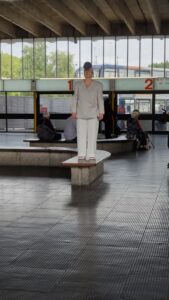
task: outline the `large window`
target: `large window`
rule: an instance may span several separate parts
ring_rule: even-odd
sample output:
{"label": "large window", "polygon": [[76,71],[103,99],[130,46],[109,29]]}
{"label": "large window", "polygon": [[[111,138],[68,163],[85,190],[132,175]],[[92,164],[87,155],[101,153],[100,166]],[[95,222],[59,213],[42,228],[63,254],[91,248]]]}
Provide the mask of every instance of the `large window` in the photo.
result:
{"label": "large window", "polygon": [[117,77],[148,77],[153,76],[164,77],[169,77],[169,36],[149,36],[115,37],[112,36],[108,37],[80,37],[60,38],[56,37],[46,38],[10,39],[0,41],[0,78],[27,79],[83,77],[83,65],[85,61],[91,61],[94,66],[94,76],[110,78]]}

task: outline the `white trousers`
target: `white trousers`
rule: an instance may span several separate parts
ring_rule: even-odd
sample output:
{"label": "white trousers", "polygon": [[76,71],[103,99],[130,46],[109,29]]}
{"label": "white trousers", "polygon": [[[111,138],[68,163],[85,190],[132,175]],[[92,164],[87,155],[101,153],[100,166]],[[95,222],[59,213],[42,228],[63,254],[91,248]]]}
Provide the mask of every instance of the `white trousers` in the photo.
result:
{"label": "white trousers", "polygon": [[86,159],[93,158],[97,157],[96,156],[96,145],[98,132],[99,122],[97,118],[95,119],[77,119],[77,136],[78,156],[81,157],[86,157]]}

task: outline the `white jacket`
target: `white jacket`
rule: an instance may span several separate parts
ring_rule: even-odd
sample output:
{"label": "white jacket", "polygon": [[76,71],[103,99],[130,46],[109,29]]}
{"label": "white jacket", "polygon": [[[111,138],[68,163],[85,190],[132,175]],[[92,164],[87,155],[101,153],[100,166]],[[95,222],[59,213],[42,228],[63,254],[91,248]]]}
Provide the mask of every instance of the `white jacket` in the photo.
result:
{"label": "white jacket", "polygon": [[90,86],[86,87],[84,80],[80,80],[75,84],[74,95],[72,99],[72,104],[71,106],[72,112],[77,113],[77,118],[85,119],[96,118],[98,117],[99,113],[105,114],[104,113],[103,90],[103,87],[101,83],[97,81],[93,80]]}

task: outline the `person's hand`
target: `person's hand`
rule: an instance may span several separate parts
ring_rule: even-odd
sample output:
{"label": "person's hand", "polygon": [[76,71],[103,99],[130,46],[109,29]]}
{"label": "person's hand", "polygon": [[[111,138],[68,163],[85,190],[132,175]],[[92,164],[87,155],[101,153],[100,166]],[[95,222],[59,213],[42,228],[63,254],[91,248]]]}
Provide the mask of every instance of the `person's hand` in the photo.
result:
{"label": "person's hand", "polygon": [[99,113],[98,120],[99,118],[99,122],[100,121],[103,119],[104,115],[103,113]]}
{"label": "person's hand", "polygon": [[72,114],[72,118],[75,119],[77,119],[77,113],[73,112]]}

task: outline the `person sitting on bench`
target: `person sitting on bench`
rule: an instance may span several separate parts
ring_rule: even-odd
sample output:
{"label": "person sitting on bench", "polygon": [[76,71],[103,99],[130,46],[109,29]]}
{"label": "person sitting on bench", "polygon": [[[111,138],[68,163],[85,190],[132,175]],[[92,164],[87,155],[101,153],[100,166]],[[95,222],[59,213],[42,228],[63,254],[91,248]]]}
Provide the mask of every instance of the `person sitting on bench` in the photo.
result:
{"label": "person sitting on bench", "polygon": [[37,129],[37,135],[40,140],[60,140],[61,138],[61,134],[57,132],[52,123],[50,119],[50,114],[47,112],[43,114],[43,117],[39,122]]}
{"label": "person sitting on bench", "polygon": [[136,141],[136,148],[137,150],[142,149],[149,149],[148,144],[148,134],[145,132],[144,131],[140,124],[139,119],[140,114],[138,110],[136,109],[134,109],[131,115],[127,121],[127,138],[130,139],[135,139]]}
{"label": "person sitting on bench", "polygon": [[64,132],[64,136],[67,141],[77,141],[77,126],[76,122],[77,123],[76,119],[73,119],[71,115],[66,121],[65,123]]}

